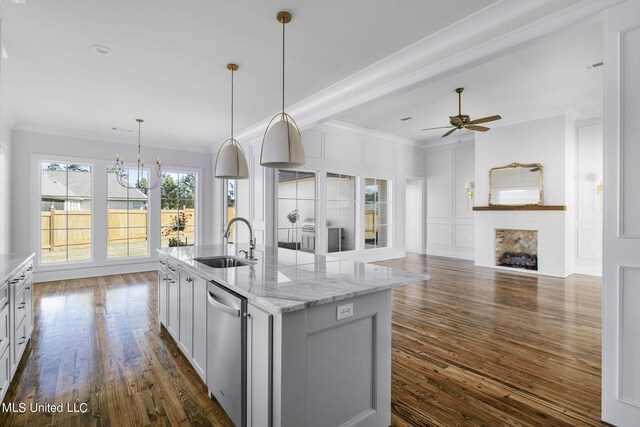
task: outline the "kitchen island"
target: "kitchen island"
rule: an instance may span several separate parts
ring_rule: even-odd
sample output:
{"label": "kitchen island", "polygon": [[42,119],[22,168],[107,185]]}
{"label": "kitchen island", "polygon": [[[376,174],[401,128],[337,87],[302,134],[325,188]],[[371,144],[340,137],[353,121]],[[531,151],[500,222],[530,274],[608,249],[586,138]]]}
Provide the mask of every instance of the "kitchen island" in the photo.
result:
{"label": "kitchen island", "polygon": [[[427,280],[428,276],[386,267],[278,248],[256,250],[256,260],[247,260],[236,254],[244,247],[231,245],[171,248],[159,251],[159,323],[164,326],[216,398],[237,425],[258,426],[326,426],[337,425],[388,426],[391,420],[390,394],[391,384],[391,288]],[[225,256],[247,265],[214,269],[198,261]],[[237,306],[226,296],[217,297],[220,290],[229,291],[229,295],[245,302]],[[238,334],[230,334],[231,326],[231,318],[237,318]],[[238,357],[220,355],[237,345]],[[228,315],[217,316],[216,306],[221,307]],[[220,342],[220,332],[229,341]],[[234,371],[234,359],[238,364],[238,373]],[[240,389],[235,391],[234,380]]]}

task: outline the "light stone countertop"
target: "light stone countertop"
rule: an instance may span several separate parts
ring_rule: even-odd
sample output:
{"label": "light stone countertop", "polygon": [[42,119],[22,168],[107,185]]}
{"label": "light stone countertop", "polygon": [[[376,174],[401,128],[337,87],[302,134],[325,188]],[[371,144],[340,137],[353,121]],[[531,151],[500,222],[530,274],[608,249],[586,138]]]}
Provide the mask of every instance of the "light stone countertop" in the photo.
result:
{"label": "light stone countertop", "polygon": [[19,253],[15,254],[0,254],[0,286],[4,280],[15,272],[33,256],[34,256],[34,253]]}
{"label": "light stone countertop", "polygon": [[235,256],[238,250],[247,249],[246,245],[213,245],[209,246],[192,246],[158,249],[159,254],[167,255],[181,266],[208,280],[214,281],[245,297],[250,301],[272,312],[279,313],[291,312],[313,306],[420,282],[429,279],[429,275],[419,274],[377,265],[273,247],[257,248],[255,252],[256,261],[249,266],[226,268],[212,268],[193,260],[194,258],[226,255]]}

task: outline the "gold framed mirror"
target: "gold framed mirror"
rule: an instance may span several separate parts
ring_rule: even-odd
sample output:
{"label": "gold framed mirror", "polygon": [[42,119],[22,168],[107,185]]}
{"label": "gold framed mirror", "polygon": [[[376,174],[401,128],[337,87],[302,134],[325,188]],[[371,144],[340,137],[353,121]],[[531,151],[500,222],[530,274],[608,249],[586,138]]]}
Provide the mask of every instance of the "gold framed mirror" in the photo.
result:
{"label": "gold framed mirror", "polygon": [[543,191],[542,187],[543,169],[541,163],[520,164],[522,163],[512,163],[508,165],[492,168],[489,172],[489,206],[518,206],[543,205]]}

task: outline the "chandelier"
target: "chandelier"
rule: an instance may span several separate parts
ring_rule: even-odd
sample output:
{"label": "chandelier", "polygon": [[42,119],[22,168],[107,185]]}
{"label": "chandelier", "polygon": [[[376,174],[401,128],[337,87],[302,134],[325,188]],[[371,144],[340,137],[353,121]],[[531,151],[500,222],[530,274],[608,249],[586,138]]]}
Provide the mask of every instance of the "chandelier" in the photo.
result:
{"label": "chandelier", "polygon": [[[114,172],[118,183],[123,187],[130,189],[140,189],[142,185],[141,182],[143,174],[144,165],[144,161],[141,155],[141,141],[140,137],[141,129],[141,124],[145,121],[142,119],[135,119],[138,123],[138,134],[137,157],[137,179],[134,186],[128,180],[128,171],[133,168],[124,168],[124,158],[118,154],[116,156],[116,160],[114,168]],[[156,177],[152,185],[151,181],[147,181],[146,189],[148,190],[155,189],[159,184],[161,180],[161,162],[159,158],[157,158],[155,172]]]}

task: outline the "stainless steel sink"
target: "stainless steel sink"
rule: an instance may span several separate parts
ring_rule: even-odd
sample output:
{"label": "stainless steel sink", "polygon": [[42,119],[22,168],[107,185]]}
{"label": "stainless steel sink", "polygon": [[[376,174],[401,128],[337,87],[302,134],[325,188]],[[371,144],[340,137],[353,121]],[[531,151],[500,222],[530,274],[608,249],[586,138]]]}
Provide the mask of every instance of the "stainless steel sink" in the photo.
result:
{"label": "stainless steel sink", "polygon": [[212,268],[226,268],[246,266],[250,264],[238,258],[229,256],[215,256],[213,257],[208,257],[194,258],[194,261],[201,263],[208,266]]}

